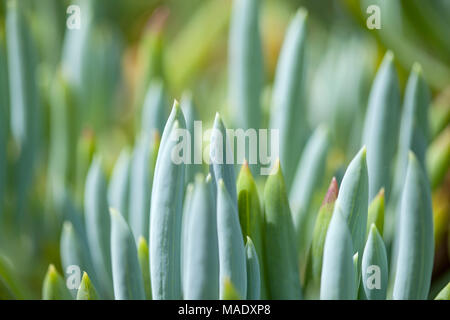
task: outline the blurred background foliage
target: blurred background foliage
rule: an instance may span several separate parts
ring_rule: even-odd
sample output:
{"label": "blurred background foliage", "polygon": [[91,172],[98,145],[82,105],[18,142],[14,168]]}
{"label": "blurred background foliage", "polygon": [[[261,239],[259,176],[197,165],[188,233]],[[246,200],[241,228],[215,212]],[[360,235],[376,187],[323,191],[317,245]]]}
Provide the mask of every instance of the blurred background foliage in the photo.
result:
{"label": "blurred background foliage", "polygon": [[[180,99],[187,89],[192,93],[200,119],[205,120],[204,127],[210,127],[217,111],[221,112],[229,127],[233,127],[227,92],[228,44],[231,0],[111,0],[74,1],[81,7],[81,30],[70,30],[66,27],[67,9],[71,2],[58,0],[18,0],[0,2],[0,132],[5,142],[5,164],[0,164],[0,297],[39,298],[41,285],[48,264],[59,261],[59,240],[62,219],[81,209],[85,175],[94,152],[102,157],[103,163],[109,175],[122,149],[135,143],[136,133],[142,121],[140,117],[149,85],[155,81],[161,84],[168,114],[172,99]],[[306,114],[310,127],[326,123],[331,131],[333,149],[329,158],[329,170],[336,175],[358,150],[368,94],[376,70],[386,50],[392,50],[395,55],[402,92],[413,62],[419,62],[432,92],[433,101],[430,110],[432,142],[428,153],[429,173],[433,189],[436,250],[434,280],[438,288],[449,281],[450,170],[450,2],[446,0],[423,1],[419,0],[261,0],[260,28],[264,63],[262,127],[267,127],[269,121],[271,88],[280,49],[289,20],[300,6],[305,7],[309,13],[307,49]],[[15,125],[9,123],[12,101],[8,72],[19,72],[9,67],[8,46],[14,46],[7,39],[10,33],[6,7],[12,3],[18,6],[23,14],[19,30],[29,30],[25,53],[26,69],[21,71],[36,90],[36,95],[26,92],[27,100],[37,106],[27,123],[37,128],[29,156],[24,156],[24,144]],[[366,27],[367,7],[375,3],[381,7],[381,30],[370,30]]]}

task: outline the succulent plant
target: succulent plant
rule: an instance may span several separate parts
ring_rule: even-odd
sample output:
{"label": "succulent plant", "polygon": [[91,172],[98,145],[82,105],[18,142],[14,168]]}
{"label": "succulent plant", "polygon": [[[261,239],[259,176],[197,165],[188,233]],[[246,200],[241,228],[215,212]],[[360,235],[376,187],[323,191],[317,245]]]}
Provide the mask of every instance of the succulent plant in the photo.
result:
{"label": "succulent plant", "polygon": [[[218,103],[207,119],[194,102],[195,91],[183,91],[190,73],[200,61],[208,44],[192,40],[192,50],[184,50],[187,41],[178,39],[168,50],[163,43],[163,28],[168,12],[158,9],[137,50],[138,80],[132,101],[133,118],[122,120],[128,134],[105,130],[116,109],[102,110],[113,102],[112,95],[119,82],[116,73],[121,49],[118,33],[102,29],[95,18],[98,8],[87,1],[79,1],[86,14],[86,23],[80,32],[66,31],[59,67],[43,65],[42,70],[55,75],[39,87],[34,80],[36,72],[32,28],[22,1],[7,0],[5,40],[0,27],[0,204],[11,194],[15,196],[0,207],[0,224],[11,223],[4,214],[16,209],[13,224],[17,230],[25,226],[24,219],[42,224],[44,232],[35,227],[28,241],[49,233],[39,247],[54,253],[41,287],[41,299],[115,300],[242,299],[349,299],[450,299],[448,277],[433,283],[437,258],[448,257],[449,219],[448,174],[450,166],[449,108],[438,111],[432,103],[426,68],[413,63],[402,98],[402,75],[398,76],[394,51],[387,50],[379,66],[366,101],[360,102],[367,70],[361,70],[349,80],[350,89],[341,77],[335,100],[328,103],[330,115],[312,114],[320,124],[310,120],[308,103],[322,99],[308,97],[321,88],[334,55],[329,55],[312,85],[308,82],[311,56],[308,10],[299,8],[289,22],[274,73],[273,90],[266,92],[262,33],[260,29],[260,0],[235,0],[230,15],[228,97],[224,113]],[[237,159],[235,137],[229,135],[228,128],[261,129],[266,126],[279,133],[279,145],[268,144],[272,155],[279,151],[267,177],[258,171],[263,162],[249,162],[250,146],[246,146],[244,159]],[[223,11],[229,4],[211,1],[202,8],[183,32],[196,35],[203,22],[211,22],[207,37],[212,39],[227,20]],[[28,286],[22,283],[6,255],[0,255],[0,298],[27,298]],[[48,111],[49,131],[45,170],[40,173],[41,114]],[[35,190],[44,189],[46,218],[26,217],[29,205],[42,194]],[[207,148],[195,141],[197,120],[207,120],[212,130]],[[181,149],[183,158],[199,153],[208,164],[173,160]],[[168,99],[174,92],[183,96],[169,110]],[[91,78],[88,70],[98,63],[103,72]],[[342,46],[337,50],[347,67],[350,60]],[[185,150],[179,147],[187,136],[194,138]],[[5,178],[12,162],[16,178]],[[44,108],[38,95],[48,89]],[[187,53],[179,60],[174,58],[179,50]],[[367,104],[364,122],[360,104]],[[366,60],[356,65],[364,69]],[[115,157],[105,151],[113,148]],[[342,96],[355,93],[351,99]]]}

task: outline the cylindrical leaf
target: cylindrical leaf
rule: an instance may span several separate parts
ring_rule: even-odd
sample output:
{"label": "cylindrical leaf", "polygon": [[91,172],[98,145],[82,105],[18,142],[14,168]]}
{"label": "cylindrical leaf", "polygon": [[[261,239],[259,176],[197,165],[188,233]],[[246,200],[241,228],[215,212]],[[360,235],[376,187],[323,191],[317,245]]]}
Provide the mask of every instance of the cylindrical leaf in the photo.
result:
{"label": "cylindrical leaf", "polygon": [[126,149],[120,153],[119,157],[116,162],[111,178],[108,190],[108,196],[109,206],[117,210],[123,216],[126,221],[128,220],[128,214],[130,191],[130,170],[131,161],[129,151]]}
{"label": "cylindrical leaf", "polygon": [[221,178],[218,182],[217,207],[217,226],[219,253],[220,269],[220,298],[224,299],[225,292],[224,282],[227,277],[236,289],[240,296],[247,297],[247,279],[246,262],[244,244],[241,231],[237,209],[237,205],[230,196],[224,182]]}
{"label": "cylindrical leaf", "polygon": [[395,275],[393,298],[402,300],[407,299],[426,299],[429,291],[433,264],[434,253],[433,220],[430,189],[429,184],[422,167],[413,153],[410,151],[407,173],[401,201],[400,226],[399,233],[397,268]]}
{"label": "cylindrical leaf", "polygon": [[388,279],[388,269],[386,249],[382,238],[375,225],[376,224],[372,224],[370,230],[364,251],[362,262],[362,283],[367,300],[385,300],[387,291]]}
{"label": "cylindrical leaf", "polygon": [[185,299],[191,300],[212,299],[219,299],[219,250],[218,245],[217,222],[211,184],[210,180],[205,182],[203,176],[199,175],[196,180],[190,206],[188,222],[185,249],[185,263],[182,267],[186,269],[183,289]]}
{"label": "cylindrical leaf", "polygon": [[261,296],[261,283],[260,266],[258,256],[253,243],[250,237],[247,237],[246,249],[247,273],[247,300],[259,300]]}
{"label": "cylindrical leaf", "polygon": [[120,213],[114,209],[110,209],[111,219],[111,254],[112,270],[114,289],[114,295],[116,300],[141,300],[145,299],[144,283],[143,281],[135,240],[129,227]]}
{"label": "cylindrical leaf", "polygon": [[50,265],[46,275],[43,282],[42,295],[42,299],[47,300],[72,300],[71,294],[67,288],[64,280],[60,274],[57,271],[53,265]]}
{"label": "cylindrical leaf", "polygon": [[76,299],[79,300],[98,300],[98,296],[97,292],[95,288],[91,282],[86,272],[84,272],[82,278],[80,286],[77,293]]}
{"label": "cylindrical leaf", "polygon": [[302,294],[300,284],[299,268],[297,254],[296,238],[283,177],[281,170],[279,161],[277,160],[271,173],[267,180],[264,191],[265,219],[264,233],[265,253],[265,268],[267,276],[268,295],[270,299],[302,299]]}

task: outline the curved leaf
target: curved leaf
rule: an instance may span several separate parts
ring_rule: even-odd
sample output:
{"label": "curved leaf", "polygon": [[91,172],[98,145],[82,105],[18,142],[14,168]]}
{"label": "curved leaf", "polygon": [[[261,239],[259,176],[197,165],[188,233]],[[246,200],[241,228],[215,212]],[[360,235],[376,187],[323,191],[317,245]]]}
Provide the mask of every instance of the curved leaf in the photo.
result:
{"label": "curved leaf", "polygon": [[155,130],[159,133],[163,132],[164,126],[164,122],[167,117],[167,113],[166,109],[167,101],[164,85],[161,80],[153,80],[149,85],[147,93],[145,97],[143,108],[142,115],[141,131],[148,134],[152,134]]}
{"label": "curved leaf", "polygon": [[450,281],[439,293],[435,298],[434,300],[450,300]]}

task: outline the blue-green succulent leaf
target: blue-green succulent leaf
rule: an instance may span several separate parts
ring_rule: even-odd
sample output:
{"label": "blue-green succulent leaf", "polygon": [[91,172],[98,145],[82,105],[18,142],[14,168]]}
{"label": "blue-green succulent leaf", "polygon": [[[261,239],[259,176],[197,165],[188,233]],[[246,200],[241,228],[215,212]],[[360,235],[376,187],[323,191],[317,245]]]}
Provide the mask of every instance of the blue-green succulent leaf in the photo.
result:
{"label": "blue-green succulent leaf", "polygon": [[185,121],[180,106],[175,102],[173,109],[166,124],[162,137],[155,168],[151,200],[150,229],[150,260],[152,293],[153,299],[180,299],[182,295],[181,276],[181,247],[181,235],[182,205],[184,193],[185,167],[183,162],[176,164],[174,160],[174,152],[181,138],[176,137],[178,129],[185,129]]}
{"label": "blue-green succulent leaf", "polygon": [[397,75],[394,64],[394,56],[389,50],[386,54],[374,80],[370,94],[364,127],[363,142],[367,147],[367,162],[369,178],[369,202],[373,199],[381,188],[385,189],[386,202],[388,201],[391,187],[391,177],[393,166],[393,159],[397,148],[400,107],[400,95]]}
{"label": "blue-green succulent leaf", "polygon": [[351,300],[356,298],[356,280],[353,258],[353,251],[351,235],[346,220],[339,211],[334,210],[326,237],[324,248],[320,290],[320,299],[325,300]]}
{"label": "blue-green succulent leaf", "polygon": [[137,249],[135,240],[132,234],[131,230],[121,214],[116,209],[110,208],[111,220],[111,254],[112,270],[114,289],[114,296],[116,300],[141,300],[145,299],[144,283],[139,262]]}
{"label": "blue-green succulent leaf", "polygon": [[261,283],[260,266],[258,256],[256,250],[252,241],[250,237],[247,237],[246,248],[245,247],[246,252],[247,270],[247,300],[259,300],[261,296]]}
{"label": "blue-green succulent leaf", "polygon": [[385,300],[386,298],[388,282],[388,265],[386,249],[384,244],[383,239],[377,229],[376,225],[372,223],[364,251],[362,262],[362,283],[366,298],[369,300]]}
{"label": "blue-green succulent leaf", "polygon": [[306,26],[307,12],[303,9],[299,9],[289,26],[283,44],[277,66],[272,97],[272,116],[270,120],[270,128],[279,130],[279,155],[285,175],[287,191],[290,189],[295,172],[307,135],[307,119],[305,115],[304,87],[305,75],[305,56]]}
{"label": "blue-green succulent leaf", "polygon": [[126,221],[128,220],[129,201],[130,193],[130,170],[131,160],[129,152],[126,148],[120,153],[119,157],[116,162],[111,178],[108,190],[108,196],[109,206],[115,209],[123,216]]}
{"label": "blue-green succulent leaf", "polygon": [[434,242],[433,219],[431,200],[431,193],[429,184],[422,167],[414,153],[410,152],[408,162],[408,166],[405,183],[402,196],[401,205],[400,222],[397,265],[393,293],[393,298],[401,300],[418,299],[426,299],[429,291],[434,257]]}
{"label": "blue-green succulent leaf", "polygon": [[192,196],[189,212],[188,226],[186,227],[185,260],[183,267],[185,269],[183,290],[184,292],[184,299],[219,299],[219,253],[217,229],[217,221],[214,202],[210,180],[205,182],[203,176],[199,175],[196,179],[194,190]]}
{"label": "blue-green succulent leaf", "polygon": [[238,0],[233,2],[230,27],[229,46],[229,102],[234,111],[236,118],[234,122],[237,127],[245,129],[252,128],[259,129],[261,120],[261,106],[260,101],[263,82],[263,62],[261,42],[259,28],[259,16],[260,0]]}

